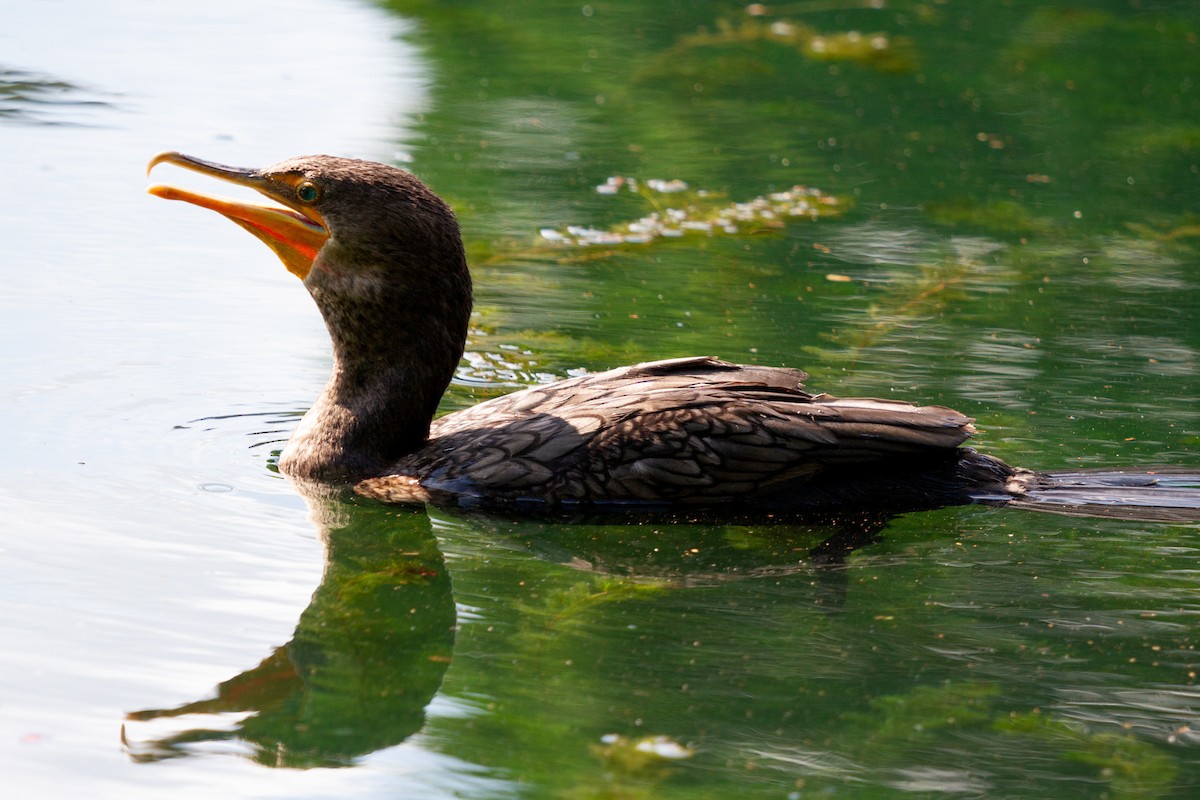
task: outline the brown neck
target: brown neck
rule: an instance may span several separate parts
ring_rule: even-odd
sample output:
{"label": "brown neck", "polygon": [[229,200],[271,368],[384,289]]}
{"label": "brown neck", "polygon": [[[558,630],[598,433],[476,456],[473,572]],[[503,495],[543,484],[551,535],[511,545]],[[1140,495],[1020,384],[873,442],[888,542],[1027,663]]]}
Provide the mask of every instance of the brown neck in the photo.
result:
{"label": "brown neck", "polygon": [[427,439],[429,427],[441,397],[452,378],[463,351],[471,305],[470,280],[463,260],[459,269],[412,270],[426,285],[414,286],[392,274],[356,270],[350,280],[339,279],[348,272],[317,264],[305,282],[323,315],[333,343],[334,367],[325,389],[294,432],[279,461],[280,470],[293,477],[339,482],[354,481],[382,473],[402,456],[421,448]]}

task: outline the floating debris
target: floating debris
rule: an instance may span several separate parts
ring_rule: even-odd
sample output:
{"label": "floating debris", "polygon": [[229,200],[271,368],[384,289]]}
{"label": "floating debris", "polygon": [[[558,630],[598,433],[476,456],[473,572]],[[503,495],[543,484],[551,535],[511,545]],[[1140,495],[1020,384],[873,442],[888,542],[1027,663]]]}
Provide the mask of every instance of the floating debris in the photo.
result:
{"label": "floating debris", "polygon": [[[773,9],[762,4],[752,4],[745,9],[746,17],[734,21],[722,19],[715,20],[715,29],[705,29],[680,37],[675,44],[660,54],[651,70],[652,74],[669,74],[678,72],[690,54],[702,48],[754,45],[761,42],[767,42],[795,49],[806,58],[820,62],[851,62],[887,72],[911,72],[917,68],[916,52],[911,40],[902,36],[894,37],[883,31],[871,32],[852,31],[822,33],[806,24],[782,18],[772,18],[775,13],[787,9]],[[867,0],[862,6],[878,10],[877,0]]]}
{"label": "floating debris", "polygon": [[814,188],[800,186],[737,203],[722,202],[722,196],[705,190],[693,190],[682,180],[649,179],[643,182],[626,176],[613,176],[595,188],[598,194],[615,195],[623,190],[643,196],[656,206],[661,205],[657,195],[678,195],[681,202],[676,206],[662,208],[634,221],[603,229],[581,226],[569,226],[563,230],[546,228],[539,232],[543,239],[554,244],[580,246],[646,244],[662,238],[679,238],[689,235],[734,235],[784,227],[787,221],[839,216],[850,206],[847,201]]}
{"label": "floating debris", "polygon": [[689,187],[687,183],[677,179],[668,181],[656,179],[652,179],[647,182],[648,187],[652,190],[661,193],[676,193],[686,191]]}
{"label": "floating debris", "polygon": [[673,763],[689,759],[695,755],[695,749],[662,735],[633,738],[614,733],[601,736],[600,745],[593,747],[593,752],[602,758],[610,768],[616,771],[629,774],[641,774],[661,772]]}

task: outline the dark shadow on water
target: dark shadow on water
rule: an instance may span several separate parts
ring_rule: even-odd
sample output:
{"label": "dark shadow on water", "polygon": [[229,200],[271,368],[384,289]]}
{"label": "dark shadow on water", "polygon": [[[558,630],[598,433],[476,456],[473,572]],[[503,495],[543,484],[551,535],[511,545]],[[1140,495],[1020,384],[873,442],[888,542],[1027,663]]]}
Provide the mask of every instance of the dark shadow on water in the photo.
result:
{"label": "dark shadow on water", "polygon": [[[177,724],[173,733],[146,741],[126,737],[127,750],[135,761],[150,762],[190,755],[189,745],[238,739],[249,746],[253,759],[265,765],[298,768],[348,766],[355,758],[401,742],[423,726],[425,707],[437,691],[450,660],[454,637],[455,613],[449,574],[432,533],[429,517],[421,510],[383,509],[373,505],[318,500],[312,507],[326,543],[326,565],[322,581],[302,615],[292,638],[259,664],[218,685],[216,696],[166,709],[148,709],[128,714],[130,723],[200,715]],[[245,715],[236,725],[216,727],[217,715]],[[202,725],[180,730],[188,722]]]}
{"label": "dark shadow on water", "polygon": [[822,515],[757,515],[719,521],[694,514],[653,514],[552,516],[541,520],[523,516],[438,511],[439,519],[456,518],[493,541],[502,541],[536,555],[539,559],[581,571],[673,589],[712,587],[732,582],[800,576],[811,588],[806,604],[821,610],[835,610],[844,606],[848,589],[846,558],[856,550],[879,541],[890,517],[882,513]]}
{"label": "dark shadow on water", "polygon": [[[206,743],[230,743],[266,766],[297,768],[351,766],[357,758],[400,743],[423,727],[426,707],[437,692],[451,659],[455,635],[455,605],[450,576],[426,511],[351,499],[310,498],[310,507],[327,547],[324,575],[291,638],[260,663],[218,685],[214,696],[170,708],[152,708],[129,713],[121,739],[135,762],[152,762],[198,754]],[[633,515],[624,518],[532,520],[436,510],[439,521],[458,525],[474,537],[576,569],[678,589],[799,574],[812,587],[808,596],[814,610],[836,610],[844,604],[848,584],[844,560],[853,551],[877,540],[888,518],[874,514],[716,526],[697,518]]]}

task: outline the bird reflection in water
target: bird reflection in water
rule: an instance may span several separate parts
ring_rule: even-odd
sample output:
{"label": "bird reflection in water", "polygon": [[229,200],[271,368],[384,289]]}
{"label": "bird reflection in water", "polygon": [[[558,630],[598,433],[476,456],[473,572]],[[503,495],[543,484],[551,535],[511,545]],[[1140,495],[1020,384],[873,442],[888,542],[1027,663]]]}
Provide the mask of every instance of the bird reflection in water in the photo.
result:
{"label": "bird reflection in water", "polygon": [[[323,579],[289,641],[257,665],[218,685],[215,696],[173,707],[130,712],[122,736],[129,757],[141,763],[195,755],[220,742],[266,766],[294,768],[350,766],[358,758],[405,741],[425,724],[425,709],[439,689],[452,657],[456,625],[450,573],[435,536],[430,513],[440,526],[577,570],[678,590],[742,580],[787,580],[795,582],[794,605],[808,604],[818,613],[838,610],[845,601],[848,584],[844,560],[853,550],[877,540],[887,518],[873,514],[834,518],[746,519],[735,525],[714,525],[699,516],[558,517],[540,520],[522,516],[503,517],[432,508],[428,511],[324,494],[307,496],[327,550]],[[171,732],[156,733],[165,724]]]}
{"label": "bird reflection in water", "polygon": [[[374,503],[339,502],[322,499],[311,504],[326,544],[326,564],[322,581],[299,620],[292,639],[254,667],[218,685],[216,696],[168,709],[148,709],[128,714],[130,724],[177,718],[179,723],[214,725],[180,730],[154,740],[138,741],[130,734],[137,729],[129,724],[124,734],[129,755],[136,761],[155,761],[182,756],[201,743],[237,740],[250,746],[253,759],[266,765],[298,768],[346,766],[359,756],[401,742],[424,725],[424,708],[437,691],[448,666],[454,641],[455,611],[447,569],[425,512],[413,509],[380,508]],[[243,716],[232,726],[221,724],[234,714]]]}

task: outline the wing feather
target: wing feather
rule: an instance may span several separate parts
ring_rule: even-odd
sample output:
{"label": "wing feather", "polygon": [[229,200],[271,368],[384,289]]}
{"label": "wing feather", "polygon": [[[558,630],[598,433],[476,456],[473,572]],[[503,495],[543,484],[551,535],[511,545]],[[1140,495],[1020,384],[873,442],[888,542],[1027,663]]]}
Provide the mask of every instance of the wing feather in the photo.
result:
{"label": "wing feather", "polygon": [[[428,446],[402,460],[395,468],[396,480],[411,482],[415,476],[426,489],[491,499],[537,498],[549,501],[572,499],[600,501],[701,502],[754,497],[756,493],[802,484],[825,470],[875,463],[907,454],[956,449],[973,431],[971,419],[950,409],[872,398],[841,398],[804,392],[801,371],[752,366],[742,367],[709,358],[688,358],[642,364],[513,393],[434,421]],[[364,481],[358,489],[366,494],[385,495],[389,476]]]}

